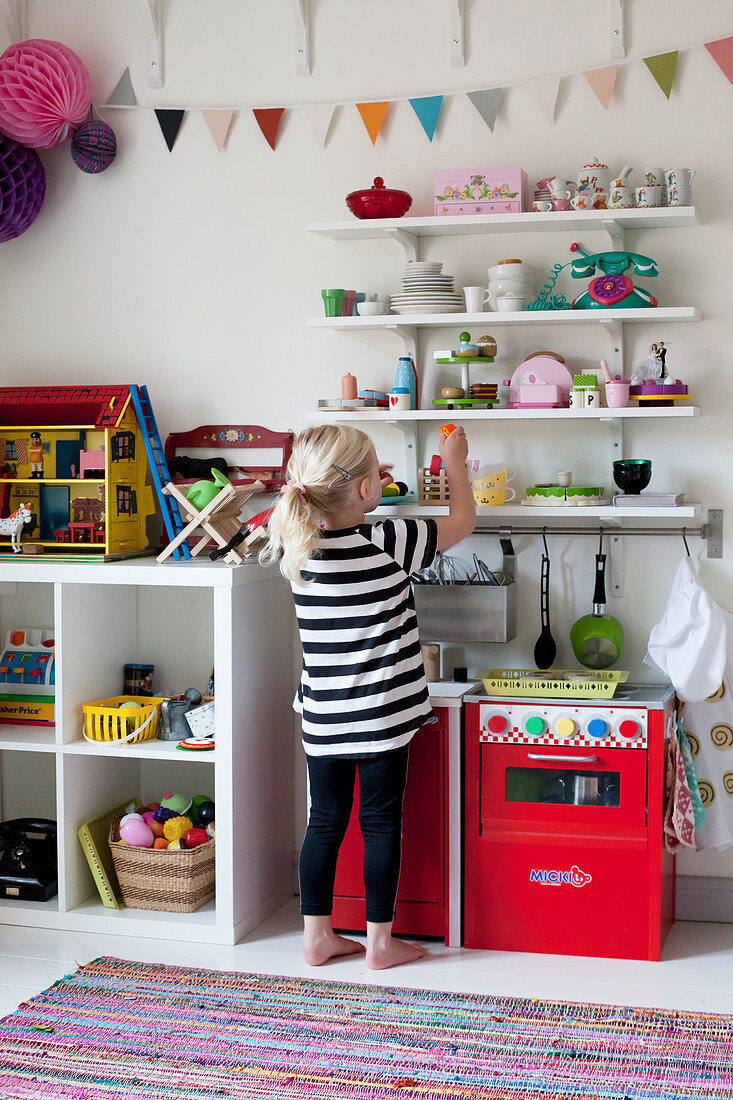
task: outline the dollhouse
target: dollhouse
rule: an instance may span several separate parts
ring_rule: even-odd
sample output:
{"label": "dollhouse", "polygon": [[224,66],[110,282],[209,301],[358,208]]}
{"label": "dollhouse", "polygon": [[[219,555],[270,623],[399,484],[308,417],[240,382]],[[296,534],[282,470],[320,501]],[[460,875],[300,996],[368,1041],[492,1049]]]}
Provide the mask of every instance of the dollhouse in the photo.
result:
{"label": "dollhouse", "polygon": [[[15,554],[44,554],[63,559],[108,560],[153,552],[157,531],[154,491],[147,481],[148,468],[143,439],[127,385],[0,388],[0,556]],[[14,539],[6,523],[22,508],[31,510]]]}

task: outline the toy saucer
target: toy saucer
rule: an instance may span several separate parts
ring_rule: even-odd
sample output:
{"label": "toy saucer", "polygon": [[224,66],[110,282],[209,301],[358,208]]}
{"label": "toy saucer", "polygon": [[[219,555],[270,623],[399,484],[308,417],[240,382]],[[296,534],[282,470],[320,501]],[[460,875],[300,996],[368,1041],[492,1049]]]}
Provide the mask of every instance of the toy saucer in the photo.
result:
{"label": "toy saucer", "polygon": [[176,749],[183,751],[209,751],[215,748],[215,739],[199,739],[187,738],[177,742]]}

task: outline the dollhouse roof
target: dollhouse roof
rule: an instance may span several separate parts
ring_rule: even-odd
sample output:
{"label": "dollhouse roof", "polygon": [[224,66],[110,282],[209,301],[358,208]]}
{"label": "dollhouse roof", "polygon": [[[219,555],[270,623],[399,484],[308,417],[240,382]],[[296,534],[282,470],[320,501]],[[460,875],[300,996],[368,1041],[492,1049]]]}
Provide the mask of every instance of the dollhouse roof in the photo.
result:
{"label": "dollhouse roof", "polygon": [[92,425],[99,428],[117,425],[125,409],[129,395],[130,385],[97,386],[22,387],[0,388],[0,426],[53,427]]}

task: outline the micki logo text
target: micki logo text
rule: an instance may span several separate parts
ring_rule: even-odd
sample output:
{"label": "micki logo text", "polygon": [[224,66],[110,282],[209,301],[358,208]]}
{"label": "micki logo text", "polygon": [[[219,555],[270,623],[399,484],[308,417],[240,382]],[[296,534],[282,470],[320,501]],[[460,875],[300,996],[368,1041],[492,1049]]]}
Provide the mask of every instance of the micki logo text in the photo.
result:
{"label": "micki logo text", "polygon": [[580,869],[577,865],[573,865],[569,870],[545,869],[534,868],[530,869],[530,882],[553,886],[569,885],[580,888],[586,885],[592,881],[592,876]]}

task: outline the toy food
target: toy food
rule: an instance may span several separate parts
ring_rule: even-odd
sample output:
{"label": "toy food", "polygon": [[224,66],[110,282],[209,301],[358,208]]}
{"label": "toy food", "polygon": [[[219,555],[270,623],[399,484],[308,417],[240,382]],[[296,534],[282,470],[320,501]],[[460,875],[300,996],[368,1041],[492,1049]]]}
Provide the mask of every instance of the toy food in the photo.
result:
{"label": "toy food", "polygon": [[197,847],[207,842],[209,837],[205,829],[195,827],[190,829],[189,829],[185,836],[185,840],[186,848],[192,848]]}
{"label": "toy food", "polygon": [[201,794],[196,796],[191,800],[191,804],[187,811],[188,816],[193,820],[196,825],[199,825],[198,816],[198,807],[204,803],[212,802],[211,796]]}
{"label": "toy food", "polygon": [[164,823],[170,819],[179,816],[175,811],[161,805],[154,812],[154,820],[157,822]]}
{"label": "toy food", "polygon": [[181,793],[173,793],[169,792],[163,795],[160,805],[163,807],[172,810],[178,815],[182,815],[190,809],[191,805],[191,798]]}
{"label": "toy food", "polygon": [[186,847],[185,839],[181,838],[178,838],[167,844],[168,849],[180,850],[184,850]]}
{"label": "toy food", "polygon": [[465,397],[465,391],[462,387],[452,386],[446,386],[441,391],[441,397],[448,399],[451,398],[461,398]]}
{"label": "toy food", "polygon": [[140,820],[144,820],[143,816],[140,813],[134,812],[125,815],[121,818],[120,823],[120,828],[128,821],[134,819]]}
{"label": "toy food", "polygon": [[153,846],[154,840],[154,835],[148,826],[140,819],[132,819],[120,826],[120,838],[129,845],[148,848]]}
{"label": "toy food", "polygon": [[446,437],[452,433],[456,429],[456,425],[450,423],[442,425],[439,429],[439,437]]}
{"label": "toy food", "polygon": [[495,357],[497,352],[497,345],[495,339],[489,335],[483,335],[478,340],[479,356],[490,357]]}
{"label": "toy food", "polygon": [[153,811],[146,811],[142,816],[142,820],[149,826],[154,819],[154,815]]}
{"label": "toy food", "polygon": [[206,801],[198,805],[197,812],[197,823],[200,827],[205,828],[215,820],[215,805],[213,801]]}
{"label": "toy food", "polygon": [[215,839],[215,822],[213,821],[207,826],[206,830],[207,834],[211,839]]}
{"label": "toy food", "polygon": [[163,827],[164,835],[170,842],[186,836],[184,835],[193,827],[190,818],[183,816],[176,816],[166,821]]}
{"label": "toy food", "polygon": [[147,824],[153,834],[157,838],[164,838],[164,829],[163,824],[158,821],[154,819]]}
{"label": "toy food", "polygon": [[163,837],[156,837],[156,838],[153,844],[153,849],[167,849],[170,843]]}

